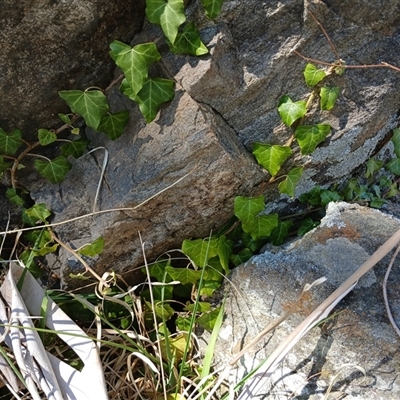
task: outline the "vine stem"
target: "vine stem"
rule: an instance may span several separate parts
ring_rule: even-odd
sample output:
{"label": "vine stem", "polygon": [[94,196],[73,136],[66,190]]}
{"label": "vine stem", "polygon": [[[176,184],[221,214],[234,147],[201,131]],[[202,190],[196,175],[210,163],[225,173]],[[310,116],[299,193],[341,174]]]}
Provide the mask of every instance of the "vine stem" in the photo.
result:
{"label": "vine stem", "polygon": [[85,268],[87,272],[91,273],[95,278],[105,286],[107,287],[107,288],[111,286],[93,270],[86,262],[79,253],[70,247],[65,243],[59,239],[58,238],[50,228],[48,228],[48,230],[50,234],[53,241],[59,244],[59,245],[77,258]]}
{"label": "vine stem", "polygon": [[[17,185],[16,174],[18,166],[25,157],[34,149],[40,146],[42,146],[41,145],[40,141],[30,144],[24,141],[26,143],[27,147],[25,150],[20,153],[16,159],[14,159],[14,163],[11,169],[10,180],[11,180],[11,184],[14,189],[16,189]],[[79,114],[74,114],[74,115],[71,120],[71,124],[65,124],[60,127],[56,130],[53,132],[57,135],[63,131],[70,128],[75,121],[79,118]]]}

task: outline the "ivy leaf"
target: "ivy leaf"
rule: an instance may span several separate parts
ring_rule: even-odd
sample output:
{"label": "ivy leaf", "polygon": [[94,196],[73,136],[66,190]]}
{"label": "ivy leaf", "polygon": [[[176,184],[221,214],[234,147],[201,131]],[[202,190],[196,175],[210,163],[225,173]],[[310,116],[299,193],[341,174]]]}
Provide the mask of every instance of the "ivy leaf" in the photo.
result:
{"label": "ivy leaf", "polygon": [[195,320],[199,324],[205,329],[209,331],[212,331],[216,322],[217,319],[220,312],[221,307],[219,307],[214,310],[208,313],[203,313],[200,317]]}
{"label": "ivy leaf", "polygon": [[320,205],[321,197],[320,199],[321,190],[320,186],[316,186],[308,192],[306,193],[301,194],[298,198],[300,202],[305,203],[309,203],[309,205],[316,206]]}
{"label": "ivy leaf", "polygon": [[379,208],[384,204],[388,202],[384,199],[377,197],[373,197],[371,202],[370,203],[370,207],[375,208]]}
{"label": "ivy leaf", "polygon": [[219,16],[224,0],[201,0],[201,2],[206,12],[206,16],[211,19],[213,19]]}
{"label": "ivy leaf", "polygon": [[393,130],[393,136],[391,140],[394,146],[394,152],[399,159],[400,155],[400,129],[397,128]]}
{"label": "ivy leaf", "polygon": [[278,227],[278,214],[271,214],[267,215],[263,214],[264,215],[259,215],[253,219],[250,223],[242,224],[243,230],[251,235],[254,240],[256,240],[269,237],[274,228]]}
{"label": "ivy leaf", "polygon": [[307,111],[306,106],[306,102],[301,100],[294,103],[288,96],[284,96],[281,100],[278,110],[282,121],[286,126],[290,127],[294,122],[300,118],[304,117]]}
{"label": "ivy leaf", "polygon": [[308,217],[303,220],[300,225],[297,232],[298,236],[304,236],[305,234],[313,229],[320,224],[320,221],[315,221],[311,218]]}
{"label": "ivy leaf", "polygon": [[[197,312],[207,312],[211,311],[211,304],[208,302],[206,302],[198,301],[196,305]],[[185,311],[188,311],[193,312],[195,308],[195,305],[196,304],[187,302],[186,306],[184,308]]]}
{"label": "ivy leaf", "polygon": [[234,214],[242,223],[247,224],[251,222],[260,212],[264,210],[265,206],[264,196],[262,195],[257,197],[247,197],[239,196],[235,197],[234,202]]}
{"label": "ivy leaf", "polygon": [[218,254],[218,239],[197,239],[195,240],[184,240],[182,244],[182,249],[183,253],[189,257],[193,261],[195,265],[199,267],[203,267],[207,264],[208,260],[214,257]]}
{"label": "ivy leaf", "polygon": [[124,74],[127,82],[131,88],[134,96],[141,90],[148,77],[148,70],[150,66],[161,58],[161,56],[157,49],[156,45],[152,43],[139,44],[132,48],[130,46],[115,40],[110,45],[111,50],[110,54],[112,58]]}
{"label": "ivy leaf", "polygon": [[95,130],[98,128],[102,117],[109,109],[106,97],[100,90],[89,90],[85,91],[75,90],[70,90],[68,91],[60,91],[59,95],[68,105],[73,112],[81,115],[84,119],[87,125]]}
{"label": "ivy leaf", "polygon": [[289,220],[285,221],[279,221],[278,225],[271,233],[270,237],[273,245],[278,246],[282,244],[285,240],[289,232],[290,227],[293,225],[293,222]]}
{"label": "ivy leaf", "polygon": [[45,204],[41,203],[37,204],[36,204],[30,208],[23,211],[22,217],[23,221],[24,222],[32,226],[36,225],[37,223],[41,223],[48,222],[47,219],[51,214],[51,213],[47,208]]}
{"label": "ivy leaf", "polygon": [[377,172],[381,169],[384,163],[383,161],[377,160],[373,157],[367,161],[366,168],[366,172],[364,176],[368,179],[368,178],[372,178],[375,174]]}
{"label": "ivy leaf", "polygon": [[202,271],[200,270],[194,270],[187,268],[177,268],[169,266],[166,266],[165,270],[170,276],[173,280],[178,281],[183,285],[188,284],[195,284],[201,277]]}
{"label": "ivy leaf", "polygon": [[17,193],[15,188],[8,188],[6,191],[6,196],[8,200],[12,203],[17,205],[18,206],[22,206],[24,205],[24,201]]}
{"label": "ivy leaf", "polygon": [[326,73],[323,69],[318,69],[315,65],[308,63],[310,64],[307,64],[303,73],[304,75],[307,86],[308,86],[312,87],[316,85],[322,80],[326,77]]}
{"label": "ivy leaf", "polygon": [[148,124],[149,123],[154,120],[157,114],[159,108],[162,103],[172,100],[174,96],[174,92],[173,88],[174,82],[171,80],[160,78],[155,78],[153,79],[148,79],[141,89],[137,95],[137,101],[142,114],[145,118]]}
{"label": "ivy leaf", "polygon": [[185,54],[197,56],[200,56],[208,53],[208,49],[202,42],[200,38],[199,32],[197,28],[193,23],[188,23],[184,28],[182,32],[179,32],[174,44],[169,43],[170,51],[176,54]]}
{"label": "ivy leaf", "polygon": [[[148,267],[149,272],[150,276],[156,279],[157,281],[162,282],[165,280],[165,267],[170,265],[170,261],[168,260],[161,260],[163,261],[158,261]],[[146,268],[142,268],[142,272],[146,274]]]}
{"label": "ivy leaf", "polygon": [[328,190],[322,190],[321,195],[321,205],[325,206],[331,202],[336,202],[342,199],[342,197],[336,192]]}
{"label": "ivy leaf", "polygon": [[321,88],[320,93],[320,106],[321,110],[330,110],[333,108],[338,97],[340,92],[340,88],[338,87],[329,87],[325,86]]}
{"label": "ivy leaf", "polygon": [[151,303],[147,301],[145,301],[146,305],[156,314],[156,316],[164,321],[166,321],[172,317],[175,313],[174,309],[168,304],[160,302],[156,302],[154,305],[154,308],[151,308]]}
{"label": "ivy leaf", "polygon": [[230,258],[232,263],[236,266],[238,266],[243,263],[247,261],[252,257],[254,253],[249,249],[247,248],[245,248],[240,251],[240,252],[236,254],[232,254],[231,258]]}
{"label": "ivy leaf", "polygon": [[278,186],[280,193],[289,195],[292,199],[295,195],[295,187],[301,177],[303,172],[303,168],[301,167],[297,167],[290,170],[285,180],[281,182]]}
{"label": "ivy leaf", "polygon": [[229,272],[229,260],[233,250],[233,243],[231,240],[227,240],[225,236],[221,236],[218,241],[218,247],[217,252],[219,257],[220,263],[222,266],[226,274],[230,273]]}
{"label": "ivy leaf", "polygon": [[84,138],[80,138],[80,139],[73,141],[68,142],[61,145],[61,149],[62,155],[66,157],[71,156],[75,158],[78,158],[82,156],[90,141]]}
{"label": "ivy leaf", "polygon": [[200,289],[200,295],[203,296],[211,297],[214,292],[221,286],[221,282],[219,281],[204,281]]}
{"label": "ivy leaf", "polygon": [[11,168],[12,164],[13,163],[5,161],[3,156],[0,156],[0,174],[9,168]]}
{"label": "ivy leaf", "polygon": [[58,116],[61,120],[63,122],[68,125],[72,125],[70,124],[72,123],[70,118],[69,115],[61,113],[59,113]]}
{"label": "ivy leaf", "polygon": [[53,132],[47,129],[39,129],[38,132],[38,137],[39,141],[42,146],[45,146],[54,142],[57,140],[57,135]]}
{"label": "ivy leaf", "polygon": [[179,27],[186,19],[184,11],[184,4],[183,0],[146,0],[146,15],[149,21],[150,22],[159,25],[162,29],[164,34],[171,43],[174,43],[177,35]]}
{"label": "ivy leaf", "polygon": [[78,254],[79,253],[85,256],[93,257],[99,254],[103,251],[104,247],[104,239],[103,237],[99,237],[91,243],[84,246],[78,250]]}
{"label": "ivy leaf", "polygon": [[330,125],[326,124],[317,124],[319,125],[305,126],[300,126],[296,129],[295,133],[295,137],[299,144],[301,151],[303,155],[311,154],[315,150],[318,145],[324,141],[329,134],[331,129]]}
{"label": "ivy leaf", "polygon": [[272,145],[261,143],[256,142],[253,146],[253,153],[256,158],[258,163],[264,168],[274,177],[279,171],[284,162],[291,156],[292,152],[289,146]]}
{"label": "ivy leaf", "polygon": [[0,153],[11,156],[15,154],[17,150],[21,145],[23,143],[21,139],[22,135],[22,133],[19,129],[15,129],[15,127],[8,135],[1,127],[0,130]]}
{"label": "ivy leaf", "polygon": [[53,160],[44,161],[40,160],[35,160],[34,165],[40,174],[47,179],[52,183],[60,183],[64,180],[65,176],[72,166],[65,157],[61,155]]}
{"label": "ivy leaf", "polygon": [[102,117],[100,124],[98,128],[98,131],[106,134],[110,140],[114,140],[121,136],[129,119],[129,112],[125,110],[114,114],[107,114]]}
{"label": "ivy leaf", "polygon": [[398,158],[393,158],[395,159],[391,159],[385,166],[385,168],[394,174],[398,176],[400,175],[400,159]]}

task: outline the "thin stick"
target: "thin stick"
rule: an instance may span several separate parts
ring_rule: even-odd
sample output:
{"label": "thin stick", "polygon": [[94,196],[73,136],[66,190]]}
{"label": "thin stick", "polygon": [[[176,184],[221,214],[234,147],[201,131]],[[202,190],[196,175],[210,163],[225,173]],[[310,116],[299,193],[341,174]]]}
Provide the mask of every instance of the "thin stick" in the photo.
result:
{"label": "thin stick", "polygon": [[193,169],[173,183],[150,197],[134,207],[124,208],[120,208],[110,209],[93,212],[83,215],[67,220],[54,223],[41,225],[32,227],[23,228],[0,232],[0,235],[11,234],[19,232],[23,232],[38,229],[64,225],[65,224],[74,222],[91,216],[96,215],[114,212],[134,211],[153,199],[176,185],[193,173],[197,169],[198,165],[196,165]]}
{"label": "thin stick", "polygon": [[389,303],[388,299],[387,290],[387,282],[391,271],[395,260],[397,256],[400,251],[400,246],[398,246],[391,259],[386,273],[385,276],[383,284],[383,293],[385,304],[386,310],[390,321],[397,334],[400,336],[400,330],[395,321],[392,314]]}
{"label": "thin stick", "polygon": [[319,27],[323,33],[329,44],[332,50],[336,57],[338,63],[341,64],[341,60],[336,48],[331,40],[329,36],[325,30],[323,26],[317,19],[311,11],[309,11],[309,13],[315,22]]}
{"label": "thin stick", "polygon": [[315,59],[305,56],[298,51],[297,50],[293,50],[294,53],[303,59],[307,61],[322,65],[333,67],[337,67],[349,69],[358,69],[381,68],[387,68],[400,72],[400,68],[391,64],[384,62],[379,63],[381,64],[368,64],[356,65],[358,64],[353,65],[343,64],[331,63],[320,60]]}

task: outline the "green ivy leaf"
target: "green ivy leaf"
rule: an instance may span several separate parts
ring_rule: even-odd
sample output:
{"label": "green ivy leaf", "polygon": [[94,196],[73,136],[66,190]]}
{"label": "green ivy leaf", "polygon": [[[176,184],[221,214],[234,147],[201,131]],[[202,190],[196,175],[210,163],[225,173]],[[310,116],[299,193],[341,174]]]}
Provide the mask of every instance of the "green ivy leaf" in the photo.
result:
{"label": "green ivy leaf", "polygon": [[281,100],[282,101],[278,108],[279,113],[282,121],[286,126],[290,127],[294,122],[300,118],[304,117],[307,111],[306,106],[306,102],[301,100],[294,103],[288,96],[284,96]]}
{"label": "green ivy leaf", "polygon": [[300,126],[296,129],[295,133],[295,137],[299,144],[301,151],[303,155],[311,154],[315,150],[318,145],[324,141],[329,134],[331,129],[330,125],[324,124],[317,124],[319,125],[305,126]]}
{"label": "green ivy leaf", "polygon": [[333,108],[338,97],[340,92],[340,88],[338,87],[327,87],[325,86],[321,88],[320,95],[320,106],[321,110],[330,110]]}
{"label": "green ivy leaf", "polygon": [[256,158],[258,163],[264,168],[274,177],[279,171],[284,162],[291,156],[292,152],[289,146],[272,145],[255,142],[253,146],[253,153]]}
{"label": "green ivy leaf", "polygon": [[34,165],[37,170],[43,177],[47,179],[52,183],[60,183],[64,180],[65,176],[72,166],[65,157],[61,155],[53,160],[46,161],[40,160],[35,160]]}
{"label": "green ivy leaf", "polygon": [[386,200],[378,197],[373,197],[371,202],[370,203],[370,207],[375,208],[379,208],[387,202]]}
{"label": "green ivy leaf", "polygon": [[234,202],[234,214],[242,223],[247,224],[253,221],[253,220],[260,212],[264,210],[265,206],[264,196],[263,195],[256,197],[247,197],[239,196],[235,197]]}
{"label": "green ivy leaf", "polygon": [[197,28],[193,23],[188,23],[184,28],[182,32],[179,32],[174,44],[169,43],[170,51],[176,54],[186,54],[190,55],[199,56],[207,54],[208,50],[206,46],[202,43],[199,32]]}
{"label": "green ivy leaf", "polygon": [[102,117],[109,109],[106,97],[100,90],[89,90],[85,91],[75,90],[70,90],[68,91],[60,91],[59,95],[68,105],[74,113],[81,115],[84,119],[87,125],[95,130],[98,128]]}
{"label": "green ivy leaf", "polygon": [[326,77],[326,73],[323,69],[319,69],[314,65],[310,63],[306,65],[304,72],[305,81],[307,85],[308,86],[312,87],[316,85],[322,80]]}
{"label": "green ivy leaf", "polygon": [[[163,261],[158,261],[148,266],[149,273],[151,277],[155,278],[157,281],[162,282],[165,280],[165,268],[166,266],[170,266],[170,260],[161,260]],[[146,274],[146,268],[142,268],[142,272]]]}
{"label": "green ivy leaf", "polygon": [[301,177],[303,172],[303,168],[301,167],[297,167],[290,170],[285,180],[281,182],[278,186],[280,193],[289,195],[292,199],[295,195],[295,187]]}
{"label": "green ivy leaf", "polygon": [[249,249],[247,248],[245,248],[240,251],[240,252],[236,254],[232,254],[231,258],[230,258],[232,263],[236,266],[238,266],[243,263],[247,261],[252,257],[254,253]]}
{"label": "green ivy leaf", "polygon": [[293,222],[289,220],[285,221],[279,221],[278,226],[272,231],[270,236],[272,244],[276,246],[280,246],[284,242],[288,235],[290,227],[293,225]]}
{"label": "green ivy leaf", "polygon": [[[132,96],[128,96],[134,100],[136,95],[142,88],[148,77],[148,70],[150,66],[161,58],[161,56],[157,49],[156,45],[152,43],[139,44],[132,48],[130,46],[115,40],[110,45],[111,50],[110,54],[112,58],[125,75],[126,82],[130,87],[132,91]],[[121,90],[124,94],[123,88],[121,86]]]}
{"label": "green ivy leaf", "polygon": [[211,297],[214,292],[221,286],[221,282],[219,281],[204,281],[200,289],[200,295],[203,296]]}
{"label": "green ivy leaf", "polygon": [[179,27],[186,19],[184,9],[184,4],[183,0],[146,0],[146,15],[149,21],[150,22],[159,25],[162,29],[165,36],[172,43],[174,43],[177,35]]}
{"label": "green ivy leaf", "polygon": [[219,16],[224,0],[201,0],[201,2],[206,12],[206,16],[211,19],[213,19]]}
{"label": "green ivy leaf", "polygon": [[164,320],[162,321],[166,321],[170,319],[175,313],[174,309],[168,304],[162,302],[158,302],[154,304],[154,308],[151,308],[151,303],[147,301],[145,301],[146,305],[155,313],[158,318]]}
{"label": "green ivy leaf", "polygon": [[202,271],[200,270],[195,270],[187,268],[177,268],[169,266],[166,266],[165,271],[169,274],[172,279],[172,280],[179,281],[182,285],[189,284],[195,284],[201,277]]}
{"label": "green ivy leaf", "polygon": [[71,129],[71,133],[74,135],[79,135],[80,133],[80,128],[78,127],[74,127],[76,128]]}
{"label": "green ivy leaf", "polygon": [[22,217],[23,221],[24,222],[32,226],[36,225],[37,223],[41,223],[48,222],[47,219],[51,214],[51,213],[47,208],[45,204],[41,203],[37,204],[36,204],[30,208],[23,211]]}
{"label": "green ivy leaf", "polygon": [[315,221],[311,218],[308,217],[303,220],[300,225],[297,232],[298,236],[304,236],[305,234],[313,229],[320,224],[320,221]]}
{"label": "green ivy leaf", "polygon": [[336,192],[328,190],[322,190],[321,195],[321,205],[325,206],[329,203],[332,202],[336,202],[343,199],[342,198],[337,192]]}
{"label": "green ivy leaf", "polygon": [[11,168],[13,163],[5,161],[3,156],[0,156],[0,174],[2,173],[9,168]]}
{"label": "green ivy leaf", "polygon": [[160,78],[156,78],[152,79],[148,79],[140,91],[137,95],[137,101],[142,114],[145,118],[148,123],[154,120],[157,114],[159,108],[162,103],[167,102],[173,99],[174,95],[174,90],[173,88],[174,82],[171,80]]}
{"label": "green ivy leaf", "polygon": [[321,197],[320,199],[321,190],[320,186],[316,186],[308,192],[306,193],[301,194],[298,198],[300,202],[305,203],[309,203],[309,205],[316,206],[320,205]]}
{"label": "green ivy leaf", "polygon": [[110,140],[114,140],[121,136],[129,119],[129,112],[125,110],[114,114],[107,114],[102,117],[100,124],[98,128],[98,131],[106,134]]}
{"label": "green ivy leaf", "polygon": [[368,179],[369,178],[373,178],[373,177],[377,171],[378,172],[381,169],[384,163],[383,161],[377,160],[376,159],[372,157],[367,161],[366,168],[366,172],[364,176]]}
{"label": "green ivy leaf", "polygon": [[[206,266],[205,273],[203,276],[203,279],[209,281],[215,281],[222,282],[223,278],[227,274],[222,266],[220,262],[219,256],[216,256],[208,261],[208,265]],[[228,261],[229,263],[229,258]]]}
{"label": "green ivy leaf", "polygon": [[347,201],[351,201],[355,199],[356,193],[359,186],[359,183],[357,179],[355,178],[353,178],[348,181],[345,187],[342,192],[343,195],[345,200]]}
{"label": "green ivy leaf", "polygon": [[38,132],[38,137],[39,141],[42,146],[45,146],[54,142],[57,140],[57,135],[53,132],[47,129],[39,129]]}
{"label": "green ivy leaf", "polygon": [[15,127],[8,135],[1,127],[0,130],[0,153],[11,156],[15,154],[18,149],[22,144],[23,143],[21,139],[22,135],[22,133],[19,129],[15,129]]}
{"label": "green ivy leaf", "polygon": [[59,113],[58,116],[61,120],[63,122],[68,125],[72,125],[70,124],[72,123],[70,118],[69,115],[61,113]]}
{"label": "green ivy leaf", "polygon": [[22,206],[24,205],[24,201],[17,193],[15,188],[8,188],[6,191],[6,196],[8,200],[12,203],[17,205],[18,206]]}
{"label": "green ivy leaf", "polygon": [[391,140],[394,146],[394,152],[399,159],[400,157],[400,129],[398,128],[397,128],[393,130],[393,136]]}
{"label": "green ivy leaf", "polygon": [[203,313],[200,317],[196,319],[196,322],[200,325],[205,329],[209,331],[212,331],[213,329],[219,314],[221,307],[219,307],[214,310],[210,312],[206,313]]}
{"label": "green ivy leaf", "polygon": [[240,239],[241,241],[242,246],[249,249],[253,252],[256,252],[261,248],[265,241],[263,240],[254,240],[250,234],[242,231],[242,234]]}
{"label": "green ivy leaf", "polygon": [[79,253],[85,256],[92,257],[101,254],[104,248],[104,239],[103,237],[99,237],[91,243],[84,246],[78,250],[78,254]]}
{"label": "green ivy leaf", "polygon": [[89,145],[90,141],[84,138],[81,138],[76,140],[65,143],[61,146],[61,151],[63,156],[66,157],[71,156],[75,158],[77,158],[81,157],[84,153],[84,152],[88,145]]}
{"label": "green ivy leaf", "polygon": [[391,159],[385,166],[385,168],[394,174],[398,176],[400,175],[400,159],[398,158],[393,158],[395,159]]}
{"label": "green ivy leaf", "polygon": [[203,267],[207,264],[208,260],[214,257],[218,254],[218,239],[197,239],[195,240],[184,240],[182,243],[182,249],[183,253],[189,257],[193,261],[195,265],[199,267]]}
{"label": "green ivy leaf", "polygon": [[182,332],[185,331],[189,331],[191,326],[191,318],[189,317],[184,317],[178,316],[175,322],[177,329]]}
{"label": "green ivy leaf", "polygon": [[251,235],[254,240],[256,240],[269,237],[274,228],[278,226],[279,219],[278,218],[278,214],[270,214],[268,215],[264,214],[256,216],[250,223],[242,224],[243,230]]}
{"label": "green ivy leaf", "polygon": [[221,236],[218,241],[218,247],[217,252],[219,257],[220,263],[222,266],[226,274],[230,273],[229,272],[229,260],[233,250],[233,243],[231,240],[227,240],[225,236]]}

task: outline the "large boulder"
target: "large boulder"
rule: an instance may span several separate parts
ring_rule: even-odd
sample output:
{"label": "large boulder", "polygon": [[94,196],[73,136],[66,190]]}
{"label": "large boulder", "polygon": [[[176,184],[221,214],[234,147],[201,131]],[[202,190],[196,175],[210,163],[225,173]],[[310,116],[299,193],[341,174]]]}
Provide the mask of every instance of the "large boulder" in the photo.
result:
{"label": "large boulder", "polygon": [[110,75],[113,69],[113,63],[108,53],[110,42],[115,39],[128,41],[141,29],[144,18],[145,0],[130,1],[118,0],[114,1],[100,0],[91,1],[79,0],[68,1],[22,0],[17,2],[10,0],[0,0],[0,34],[2,49],[0,56],[0,127],[6,130],[16,126],[23,131],[25,139],[33,139],[38,128],[49,128],[53,126],[59,112],[67,112],[68,108],[58,95],[58,90],[78,89],[82,90],[91,85],[106,86],[110,80]]}
{"label": "large boulder", "polygon": [[[294,49],[310,57],[330,62],[336,61],[331,46],[308,11],[313,12],[329,34],[341,57],[349,64],[396,63],[399,58],[400,50],[397,40],[400,15],[398,1],[388,1],[380,8],[360,0],[343,1],[340,6],[329,2],[293,0],[282,2],[261,2],[257,0],[225,1],[220,17],[214,22],[206,19],[199,1],[190,2],[188,13],[200,25],[202,38],[210,50],[210,55],[199,58],[173,55],[161,44],[163,70],[177,81],[178,92],[174,101],[162,109],[155,122],[145,126],[135,104],[122,97],[116,89],[108,96],[114,110],[130,109],[131,120],[125,134],[112,144],[102,136],[88,132],[94,146],[105,146],[110,154],[100,197],[99,208],[132,207],[155,195],[194,168],[193,172],[180,183],[134,212],[116,212],[88,219],[78,224],[55,228],[63,240],[75,242],[89,241],[101,235],[106,238],[106,250],[95,265],[101,273],[105,268],[132,269],[143,263],[137,231],[141,231],[143,238],[149,245],[145,250],[149,258],[155,257],[171,246],[179,246],[183,239],[207,235],[212,228],[218,229],[232,212],[234,195],[265,194],[270,201],[279,197],[275,186],[259,184],[268,175],[262,173],[249,154],[254,141],[283,144],[291,134],[279,121],[277,106],[280,97],[288,93],[294,100],[305,98],[309,92],[301,75],[307,62],[294,53]],[[295,163],[307,166],[298,187],[298,194],[318,184],[329,184],[347,177],[388,141],[392,130],[398,123],[400,72],[387,68],[348,70],[333,80],[341,89],[340,99],[332,112],[313,110],[311,121],[331,123],[332,133],[311,156],[301,157],[298,150],[288,164]],[[56,186],[35,183],[31,194],[37,202],[46,202],[55,214],[55,222],[89,212],[95,195],[101,160],[98,152],[77,161],[63,184]],[[144,31],[135,37],[134,44],[151,40],[161,34],[158,28],[147,25]]]}
{"label": "large boulder", "polygon": [[[320,226],[289,245],[278,248],[271,248],[233,271],[225,288],[225,318],[214,353],[217,367],[226,366],[236,353],[266,327],[295,304],[305,284],[326,276],[326,282],[312,289],[312,295],[299,305],[298,312],[288,318],[277,328],[241,357],[233,371],[233,381],[237,382],[271,354],[292,330],[359,267],[367,260],[372,253],[400,228],[400,220],[375,210],[341,202],[330,204]],[[388,319],[383,298],[382,285],[390,259],[388,255],[371,271],[361,278],[355,288],[336,308],[326,323],[316,326],[294,347],[259,393],[271,399],[292,398],[323,399],[329,385],[333,383],[332,398],[345,396],[349,399],[398,399],[400,395],[400,386],[397,380],[400,362],[399,347],[399,337]],[[399,271],[395,267],[388,281],[388,299],[395,321],[400,324]],[[208,334],[203,337],[208,341]]]}

